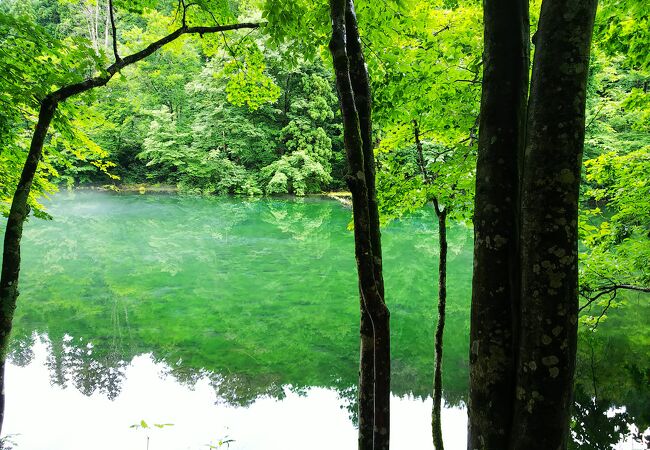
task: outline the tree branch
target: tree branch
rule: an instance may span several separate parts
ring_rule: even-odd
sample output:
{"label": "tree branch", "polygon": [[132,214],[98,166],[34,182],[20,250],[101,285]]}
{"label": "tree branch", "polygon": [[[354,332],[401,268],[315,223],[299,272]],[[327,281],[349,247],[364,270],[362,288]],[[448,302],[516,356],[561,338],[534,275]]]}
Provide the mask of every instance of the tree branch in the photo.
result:
{"label": "tree branch", "polygon": [[616,296],[619,290],[630,290],[640,292],[650,293],[650,287],[646,286],[639,286],[627,284],[613,284],[615,285],[604,286],[594,289],[589,290],[589,293],[598,292],[591,297],[581,291],[580,295],[588,300],[586,303],[577,310],[581,312],[600,298],[607,294],[612,294],[612,295],[605,310],[609,307]]}
{"label": "tree branch", "polygon": [[114,18],[113,1],[109,0],[109,10],[110,20],[112,32],[113,49],[115,60],[115,62],[121,61],[118,53],[117,44],[117,34],[115,22]]}
{"label": "tree branch", "polygon": [[104,74],[84,80],[84,81],[65,86],[48,95],[50,99],[56,102],[62,101],[72,96],[86,91],[95,87],[103,86],[118,72],[123,68],[141,60],[147,57],[167,44],[175,40],[185,34],[198,34],[200,35],[247,28],[257,28],[261,25],[258,23],[240,23],[220,26],[201,26],[191,27],[183,26],[170,34],[152,43],[145,48],[135,53],[118,60],[107,68]]}

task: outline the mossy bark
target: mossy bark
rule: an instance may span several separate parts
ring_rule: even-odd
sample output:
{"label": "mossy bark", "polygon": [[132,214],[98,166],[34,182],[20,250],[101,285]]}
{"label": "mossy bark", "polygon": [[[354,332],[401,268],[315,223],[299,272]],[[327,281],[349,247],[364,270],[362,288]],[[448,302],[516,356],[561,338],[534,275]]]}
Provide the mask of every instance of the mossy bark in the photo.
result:
{"label": "mossy bark", "polygon": [[518,222],[519,158],[524,138],[529,64],[529,29],[528,2],[523,0],[484,0],[484,64],[479,134],[474,220],[474,271],[472,285],[471,327],[470,336],[470,379],[468,449],[507,449],[511,422],[517,324],[516,316],[519,300]]}
{"label": "mossy bark", "polygon": [[585,104],[591,39],[596,9],[596,0],[543,0],[537,37],[528,114],[527,136],[523,167],[521,226],[521,324],[511,449],[563,449],[567,447],[577,340],[578,288],[578,202],[585,122]]}
{"label": "mossy bark", "polygon": [[[350,81],[353,88],[355,105],[358,116],[363,149],[365,179],[367,184],[369,217],[372,232],[370,238],[373,255],[375,281],[380,296],[384,298],[384,287],[382,269],[382,258],[379,213],[376,195],[374,157],[372,138],[372,100],[369,79],[360,40],[358,26],[353,3],[346,0],[346,50],[348,55],[350,75]],[[360,294],[360,359],[359,382],[359,449],[372,449],[374,440],[374,336],[371,318]]]}
{"label": "mossy bark", "polygon": [[[384,300],[381,270],[380,235],[374,188],[374,159],[367,154],[372,151],[371,143],[370,104],[370,89],[366,74],[359,72],[363,63],[354,9],[352,0],[331,0],[332,36],[329,47],[332,54],[344,131],[344,141],[349,169],[346,179],[352,196],[356,260],[362,306],[361,311],[366,311],[371,322],[374,349],[373,388],[373,440],[371,448],[365,433],[359,435],[359,448],[388,449],[390,434],[390,345],[389,312]],[[367,411],[360,411],[360,417],[367,417]],[[367,380],[366,375],[362,373],[359,380]],[[367,407],[367,403],[360,403],[360,408]],[[362,360],[361,370],[367,369]]]}
{"label": "mossy bark", "polygon": [[469,449],[565,449],[568,443],[577,334],[577,226],[580,173],[584,133],[584,115],[590,44],[596,8],[596,0],[544,0],[539,22],[531,87],[524,128],[521,100],[525,98],[524,57],[516,49],[524,49],[522,36],[528,33],[526,5],[508,10],[505,3],[485,1],[486,48],[475,216],[475,269],[473,285],[470,363]]}

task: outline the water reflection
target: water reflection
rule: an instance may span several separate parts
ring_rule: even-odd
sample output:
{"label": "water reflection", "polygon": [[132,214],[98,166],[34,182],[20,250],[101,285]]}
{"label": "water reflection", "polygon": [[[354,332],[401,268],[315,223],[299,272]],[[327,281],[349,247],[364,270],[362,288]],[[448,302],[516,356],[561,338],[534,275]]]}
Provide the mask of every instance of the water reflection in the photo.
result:
{"label": "water reflection", "polygon": [[[150,355],[138,355],[125,368],[121,394],[113,400],[98,392],[85,395],[68,385],[50,386],[45,361],[49,352],[47,338],[38,337],[33,348],[34,358],[26,367],[10,365],[8,369],[8,414],[5,425],[9,433],[13,433],[19,449],[84,450],[145,449],[147,434],[150,438],[150,450],[201,449],[226,437],[234,440],[230,447],[235,450],[272,449],[303,450],[309,442],[309,448],[316,450],[353,450],[356,446],[356,433],[336,390],[316,387],[299,390],[286,387],[278,397],[263,396],[247,407],[233,406],[215,394],[213,380],[208,375],[195,379],[191,389],[165,374],[171,369],[164,364],[154,362]],[[427,426],[431,403],[408,397],[400,398],[394,396],[391,401],[394,414],[394,448],[398,450],[425,449],[430,448]],[[455,431],[466,427],[465,410],[454,408],[443,411],[446,424],[444,432],[453,449],[465,446],[464,435]],[[130,427],[143,419],[148,423],[173,423],[171,427],[149,430],[136,430]]]}
{"label": "water reflection", "polygon": [[[75,430],[84,410],[101,415],[106,408],[121,417],[159,403],[154,388],[169,389],[183,402],[197,401],[196,391],[211,399],[209,408],[174,420],[200,421],[219,412],[222,421],[245,416],[246,435],[263,436],[280,415],[285,403],[332,416],[328,433],[339,435],[341,444],[323,448],[354,446],[358,312],[352,235],[346,229],[351,213],[333,201],[244,200],[163,196],[120,196],[86,193],[57,196],[51,206],[54,222],[29,221],[25,233],[22,290],[10,355],[15,372],[49,380],[51,389],[27,395],[26,375],[10,379],[8,422],[27,436],[36,433],[35,420],[19,421],[15,407],[25,395],[38,400],[42,408],[79,401],[85,409],[64,408],[70,414],[60,431]],[[410,435],[421,445],[403,448],[429,448],[429,414],[433,348],[437,247],[434,216],[424,212],[390,226],[383,233],[388,300],[392,313],[393,351],[393,403],[404,406],[406,419],[395,420],[393,442],[407,443]],[[623,424],[633,423],[643,431],[649,426],[650,383],[650,355],[647,316],[639,311],[609,320],[595,333],[582,333],[578,361],[575,432],[576,448],[630,439],[630,433]],[[462,225],[450,227],[449,289],[443,382],[447,415],[448,439],[464,439],[471,268],[471,230]],[[297,438],[295,429],[305,416],[284,424],[277,444],[247,444],[250,449],[292,448],[281,441]],[[120,432],[116,427],[129,426],[106,417],[94,429],[96,433]],[[28,448],[74,449],[74,445],[40,447],[23,444]],[[207,427],[196,435],[208,440]],[[179,433],[182,427],[160,433]],[[267,411],[269,416],[257,416],[257,411]],[[159,390],[158,397],[173,395]],[[143,400],[139,389],[151,397]],[[133,424],[144,417],[130,417]],[[172,418],[159,417],[163,424]]]}

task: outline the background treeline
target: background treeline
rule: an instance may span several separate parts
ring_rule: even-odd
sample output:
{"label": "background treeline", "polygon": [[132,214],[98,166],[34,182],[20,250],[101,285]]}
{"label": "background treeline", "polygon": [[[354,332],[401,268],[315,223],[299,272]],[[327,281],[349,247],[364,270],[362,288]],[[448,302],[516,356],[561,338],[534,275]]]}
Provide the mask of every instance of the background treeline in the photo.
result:
{"label": "background treeline", "polygon": [[[94,100],[79,116],[75,126],[97,146],[98,157],[109,165],[98,168],[95,159],[51,161],[58,178],[68,184],[103,184],[162,183],[176,186],[183,191],[210,194],[306,194],[341,188],[343,184],[344,158],[335,92],[329,71],[318,61],[286,56],[282,48],[267,49],[259,36],[244,33],[240,36],[224,35],[200,39],[185,39],[165,47],[140,64],[125,69],[106,88],[94,93]],[[112,52],[106,1],[84,1],[34,0],[26,2],[10,2],[2,8],[15,16],[30,19],[56,40],[72,35],[76,40],[87,39],[99,58]],[[119,16],[123,38],[134,51],[139,49],[146,35],[164,34],[176,12],[171,8],[167,13],[156,10]]]}

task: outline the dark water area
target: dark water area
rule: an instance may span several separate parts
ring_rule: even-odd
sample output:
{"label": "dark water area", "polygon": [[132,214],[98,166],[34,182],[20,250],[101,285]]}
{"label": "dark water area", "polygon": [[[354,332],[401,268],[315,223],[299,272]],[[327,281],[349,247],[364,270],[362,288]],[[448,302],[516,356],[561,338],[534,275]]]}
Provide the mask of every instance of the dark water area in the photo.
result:
{"label": "dark water area", "polygon": [[[54,221],[29,220],[25,229],[21,288],[7,372],[5,433],[12,434],[18,449],[145,449],[149,440],[149,450],[204,449],[229,438],[231,450],[306,449],[356,449],[355,413],[358,349],[358,302],[350,211],[334,201],[318,199],[244,199],[77,192],[58,194],[47,205]],[[438,249],[434,214],[424,211],[387,226],[383,232],[387,301],[391,310],[393,349],[393,449],[430,449],[430,418]],[[650,422],[650,309],[646,298],[633,297],[628,306],[615,310],[595,332],[581,331],[576,394],[575,448],[646,449],[632,437],[634,429],[645,430]],[[449,449],[465,448],[470,287],[472,266],[472,229],[458,223],[449,228],[448,316],[445,339],[443,432]]]}

